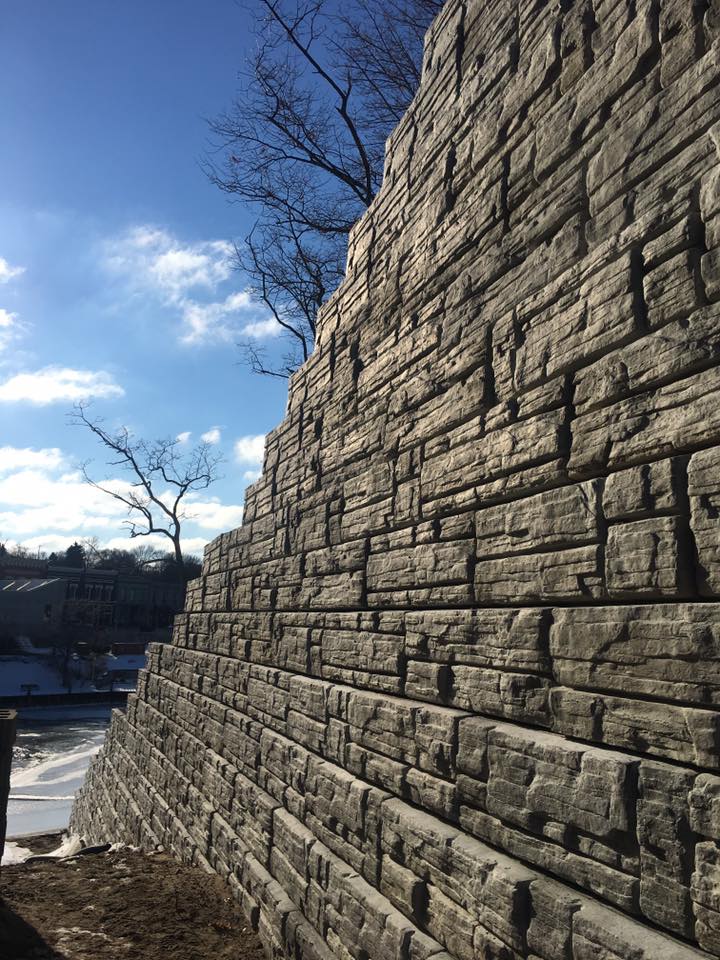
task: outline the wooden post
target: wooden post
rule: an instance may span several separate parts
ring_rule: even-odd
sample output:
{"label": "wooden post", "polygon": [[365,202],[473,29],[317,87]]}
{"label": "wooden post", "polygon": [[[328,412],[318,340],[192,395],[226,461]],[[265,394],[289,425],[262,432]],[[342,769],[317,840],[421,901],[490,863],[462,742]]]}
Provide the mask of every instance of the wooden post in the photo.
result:
{"label": "wooden post", "polygon": [[16,712],[12,710],[0,710],[0,861],[4,851],[7,823],[7,807],[10,785],[10,777],[12,754],[16,731]]}

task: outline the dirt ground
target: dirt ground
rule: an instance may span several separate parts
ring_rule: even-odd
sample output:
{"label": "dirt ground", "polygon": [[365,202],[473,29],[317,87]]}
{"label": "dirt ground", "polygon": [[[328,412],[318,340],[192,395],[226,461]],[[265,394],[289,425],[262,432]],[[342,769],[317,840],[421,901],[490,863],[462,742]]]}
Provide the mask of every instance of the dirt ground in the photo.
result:
{"label": "dirt ground", "polygon": [[[145,855],[128,850],[98,854],[89,854],[62,861],[35,861],[0,869],[0,960],[165,960],[264,960],[263,948],[222,882],[200,870],[179,865],[165,854]],[[25,844],[38,854],[59,846],[57,837]]]}

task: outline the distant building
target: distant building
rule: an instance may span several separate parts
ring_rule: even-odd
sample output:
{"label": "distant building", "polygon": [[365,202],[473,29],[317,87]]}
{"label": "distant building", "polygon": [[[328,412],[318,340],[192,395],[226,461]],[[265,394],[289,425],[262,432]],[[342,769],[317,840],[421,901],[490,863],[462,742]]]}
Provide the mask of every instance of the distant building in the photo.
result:
{"label": "distant building", "polygon": [[50,639],[58,633],[63,621],[66,592],[66,582],[60,578],[18,577],[5,577],[0,580],[0,639],[18,636],[25,636],[42,641]]}
{"label": "distant building", "polygon": [[30,560],[5,554],[0,556],[0,638],[23,636],[42,642],[71,632],[73,642],[84,642],[94,648],[107,649],[118,643],[144,646],[148,639],[168,639],[174,616],[184,607],[185,584],[148,576],[127,575],[114,570],[69,567],[42,560]]}
{"label": "distant building", "polygon": [[16,557],[6,553],[0,555],[0,574],[4,576],[29,579],[46,577],[48,569],[48,560],[26,557]]}

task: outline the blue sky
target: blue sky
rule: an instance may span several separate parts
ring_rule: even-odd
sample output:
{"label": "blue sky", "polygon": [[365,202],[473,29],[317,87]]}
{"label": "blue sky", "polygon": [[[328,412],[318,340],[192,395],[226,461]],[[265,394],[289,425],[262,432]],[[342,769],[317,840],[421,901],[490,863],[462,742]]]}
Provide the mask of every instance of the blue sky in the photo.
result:
{"label": "blue sky", "polygon": [[4,132],[0,163],[0,541],[49,550],[62,548],[77,538],[96,537],[104,544],[129,545],[118,508],[80,482],[77,466],[92,456],[102,471],[104,456],[90,436],[66,421],[74,400],[87,397],[109,426],[124,424],[141,437],[182,436],[189,447],[204,434],[224,453],[223,479],[194,503],[185,529],[187,550],[197,552],[209,538],[240,523],[244,488],[259,468],[263,435],[282,419],[286,398],[285,382],[255,376],[239,362],[238,338],[252,335],[273,350],[277,333],[264,311],[250,299],[230,261],[231,243],[247,235],[248,214],[209,183],[198,165],[209,143],[206,120],[228,106],[237,88],[237,74],[252,43],[249,16],[235,0],[69,0],[5,0],[0,35],[3,86],[0,120]]}

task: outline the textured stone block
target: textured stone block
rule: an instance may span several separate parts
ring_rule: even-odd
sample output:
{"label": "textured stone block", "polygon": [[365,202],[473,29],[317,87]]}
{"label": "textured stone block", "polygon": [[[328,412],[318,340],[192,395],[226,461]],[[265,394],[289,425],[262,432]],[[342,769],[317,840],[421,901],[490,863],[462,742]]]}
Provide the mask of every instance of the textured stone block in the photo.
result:
{"label": "textured stone block", "polygon": [[629,757],[577,747],[559,737],[538,732],[532,735],[503,726],[490,730],[488,746],[487,810],[496,816],[536,832],[550,832],[550,823],[600,838],[628,831],[632,818],[632,783],[636,763]]}
{"label": "textured stone block", "polygon": [[637,331],[639,323],[634,314],[630,257],[625,257],[612,264],[572,293],[567,294],[546,310],[529,319],[524,326],[522,346],[517,351],[515,382],[518,389],[525,390],[576,366],[582,366],[599,354],[620,343]]}
{"label": "textured stone block", "polygon": [[370,592],[397,591],[406,588],[433,586],[442,584],[465,583],[469,579],[470,559],[473,552],[472,542],[459,540],[446,543],[428,544],[405,550],[397,550],[369,556],[367,566],[367,587]]}
{"label": "textured stone block", "polygon": [[582,608],[555,609],[550,634],[550,650],[555,678],[565,686],[616,692],[628,695],[635,693],[645,697],[717,706],[720,701],[720,613],[712,604],[684,604],[604,607],[602,620],[598,620],[596,611]]}
{"label": "textured stone block", "polygon": [[720,405],[717,400],[720,389],[720,368],[716,367],[586,414],[581,414],[572,425],[573,440],[568,468],[578,475],[612,469],[693,449],[720,439]]}
{"label": "textured stone block", "polygon": [[510,510],[504,505],[486,508],[477,513],[475,519],[478,559],[566,548],[594,542],[599,539],[598,524],[599,502],[597,482],[592,481],[538,494],[520,501]]}
{"label": "textured stone block", "polygon": [[620,698],[599,693],[595,694],[558,687],[551,690],[551,708],[554,717],[553,728],[562,734],[596,742],[717,769],[720,763],[715,744],[720,731],[720,715],[712,711]]}
{"label": "textured stone block", "polygon": [[583,898],[573,893],[562,885],[545,878],[541,878],[534,881],[531,886],[532,913],[527,936],[528,946],[540,956],[562,960],[572,960],[572,929],[573,917],[580,907]]}
{"label": "textured stone block", "polygon": [[696,922],[695,934],[700,946],[717,956],[720,952],[720,848],[714,840],[698,843],[695,849],[695,870],[692,877],[691,890],[695,910]]}
{"label": "textured stone block", "polygon": [[696,950],[656,931],[643,926],[613,911],[603,910],[599,905],[585,901],[580,910],[573,917],[573,960],[630,960],[699,960],[703,956]]}
{"label": "textured stone block", "polygon": [[639,769],[637,816],[641,871],[640,906],[644,915],[662,926],[688,938],[693,937],[694,921],[690,896],[690,881],[693,859],[691,845],[687,842],[691,832],[689,820],[689,796],[696,776],[692,771],[679,769],[665,764],[643,761]]}
{"label": "textured stone block", "polygon": [[697,453],[691,457],[688,469],[688,492],[690,497],[691,527],[698,559],[698,584],[701,594],[705,596],[714,596],[720,593],[720,448],[714,447]]}
{"label": "textured stone block", "polygon": [[596,545],[545,553],[518,555],[478,562],[475,568],[475,594],[479,602],[500,604],[504,603],[570,601],[574,599],[601,600],[605,595],[603,568],[603,550]]}
{"label": "textured stone block", "polygon": [[[720,313],[716,305],[695,309],[695,278],[686,264],[687,282],[693,293],[682,294],[683,288],[671,278],[667,279],[667,291],[656,291],[648,306],[650,321],[661,329],[611,353],[575,374],[575,401],[579,411],[585,413],[593,408],[617,401],[635,393],[677,378],[714,361],[720,351],[720,336],[718,332],[718,320]],[[649,276],[662,271],[668,264],[664,264]],[[679,256],[686,259],[688,254],[684,253]],[[677,257],[667,262],[674,263]]]}
{"label": "textured stone block", "polygon": [[638,519],[665,512],[684,513],[687,494],[686,461],[682,458],[674,458],[634,467],[612,474],[605,480],[602,501],[603,514],[608,521]]}
{"label": "textured stone block", "polygon": [[715,837],[720,835],[720,778],[707,774],[699,774],[695,780],[692,791],[689,797],[689,817],[692,830],[705,837]]}
{"label": "textured stone block", "polygon": [[486,609],[482,610],[424,611],[408,611],[405,618],[405,648],[408,656],[426,658],[431,661],[442,663],[460,663],[498,668],[506,667],[531,672],[548,673],[550,668],[546,640],[547,612],[536,609],[515,609],[507,610]]}
{"label": "textured stone block", "polygon": [[[647,312],[648,325],[653,329],[663,328],[671,322],[687,318],[699,304],[696,277],[696,259],[692,251],[685,251],[662,263],[644,277],[644,296]],[[656,361],[660,370],[667,370],[668,364],[663,354],[658,351],[656,355]],[[707,344],[708,353],[712,356],[715,351],[711,329],[710,340]],[[653,341],[649,346],[649,353],[654,351],[656,345]]]}
{"label": "textured stone block", "polygon": [[554,458],[563,448],[563,411],[551,411],[515,424],[511,424],[482,436],[478,435],[463,445],[425,461],[421,474],[422,501],[431,500],[500,477],[517,472],[530,465]]}
{"label": "textured stone block", "polygon": [[[588,130],[596,129],[604,102],[610,104],[631,78],[637,63],[652,47],[654,41],[652,21],[647,14],[639,17],[624,29],[620,28],[587,73],[584,85],[567,92],[540,122],[537,134],[538,147],[535,165],[536,176],[541,177],[571,154],[579,132],[587,135]],[[592,117],[596,124],[588,124]],[[603,179],[604,169],[598,179]]]}
{"label": "textured stone block", "polygon": [[681,517],[662,517],[613,525],[608,532],[605,556],[605,576],[608,594],[613,598],[687,597],[693,593],[693,582],[687,522]]}

